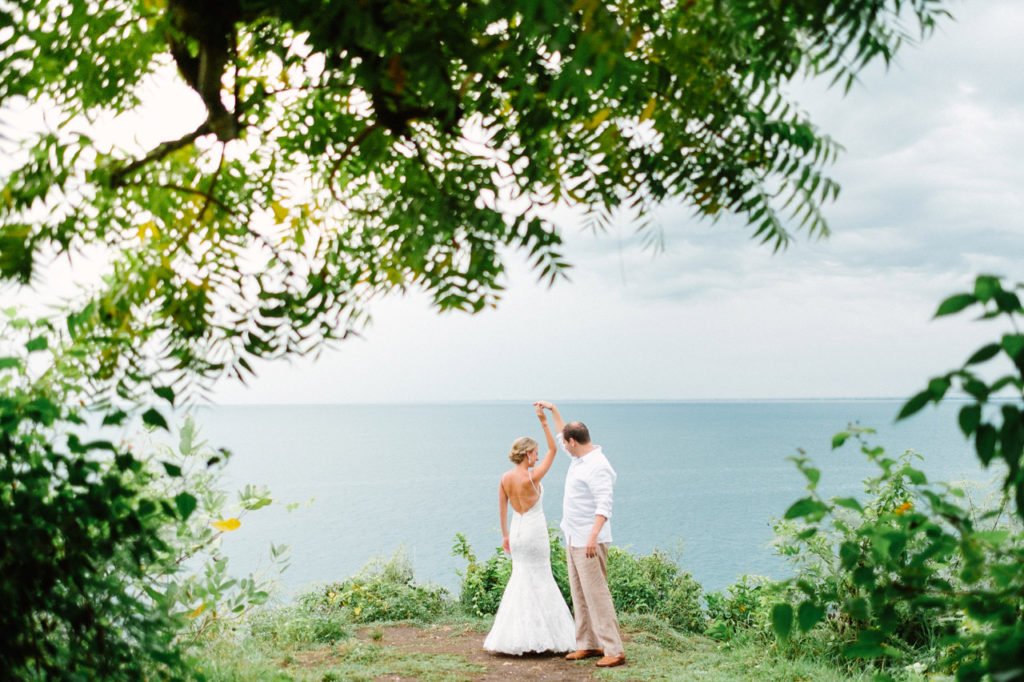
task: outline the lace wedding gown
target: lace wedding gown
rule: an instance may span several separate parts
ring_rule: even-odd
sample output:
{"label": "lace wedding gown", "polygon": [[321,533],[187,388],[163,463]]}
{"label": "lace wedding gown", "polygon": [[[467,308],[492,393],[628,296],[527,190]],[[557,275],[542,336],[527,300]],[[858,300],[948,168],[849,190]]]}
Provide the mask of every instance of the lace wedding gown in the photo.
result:
{"label": "lace wedding gown", "polygon": [[573,618],[553,577],[551,569],[547,525],[542,505],[543,485],[537,502],[522,515],[513,509],[509,532],[512,563],[512,571],[491,630],[484,642],[484,648],[489,651],[517,655],[527,652],[563,652],[575,649],[575,628]]}

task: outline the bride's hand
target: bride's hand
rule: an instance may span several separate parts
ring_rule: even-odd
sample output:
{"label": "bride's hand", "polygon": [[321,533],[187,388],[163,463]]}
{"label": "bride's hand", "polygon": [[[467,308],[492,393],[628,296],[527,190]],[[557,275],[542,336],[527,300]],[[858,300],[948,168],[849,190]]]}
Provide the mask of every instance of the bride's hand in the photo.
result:
{"label": "bride's hand", "polygon": [[535,404],[536,409],[536,413],[538,417],[541,421],[545,421],[544,408],[538,404]]}
{"label": "bride's hand", "polygon": [[510,543],[508,535],[503,536],[502,548],[508,554],[510,554]]}

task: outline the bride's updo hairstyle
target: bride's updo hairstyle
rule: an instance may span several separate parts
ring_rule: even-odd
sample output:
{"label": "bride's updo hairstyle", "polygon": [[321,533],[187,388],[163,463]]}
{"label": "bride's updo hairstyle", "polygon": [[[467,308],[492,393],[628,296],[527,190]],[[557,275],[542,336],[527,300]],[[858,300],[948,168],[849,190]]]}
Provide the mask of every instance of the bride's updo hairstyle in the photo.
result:
{"label": "bride's updo hairstyle", "polygon": [[537,443],[534,439],[527,437],[520,437],[513,442],[510,453],[509,458],[514,464],[518,464],[526,458],[527,454],[538,447]]}

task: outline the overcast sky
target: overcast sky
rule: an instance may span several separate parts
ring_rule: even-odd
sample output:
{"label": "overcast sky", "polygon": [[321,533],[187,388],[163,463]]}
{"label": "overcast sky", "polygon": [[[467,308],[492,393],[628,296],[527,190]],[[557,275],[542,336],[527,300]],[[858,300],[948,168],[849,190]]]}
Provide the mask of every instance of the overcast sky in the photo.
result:
{"label": "overcast sky", "polygon": [[743,224],[724,220],[715,225],[689,219],[685,212],[666,207],[658,217],[667,237],[666,252],[656,255],[642,249],[627,225],[596,237],[572,224],[563,225],[573,278],[550,289],[537,283],[518,255],[511,256],[507,296],[499,309],[474,316],[432,313],[424,296],[410,295],[381,302],[363,339],[348,342],[316,361],[262,366],[259,379],[248,388],[225,386],[216,397],[223,402],[359,402],[563,399],[739,399],[850,397],[906,397],[921,389],[929,376],[951,369],[998,329],[991,323],[972,323],[967,316],[931,320],[941,298],[969,286],[980,271],[1021,279],[1024,250],[1024,81],[1023,2],[976,0],[952,5],[956,21],[947,23],[923,46],[905,49],[890,72],[873,68],[846,97],[819,84],[801,86],[793,93],[821,127],[847,148],[832,172],[843,188],[839,202],[826,208],[834,235],[825,241],[801,240],[779,255],[751,241]]}
{"label": "overcast sky", "polygon": [[846,97],[819,84],[803,84],[792,93],[820,127],[847,148],[830,173],[843,185],[840,201],[825,208],[834,235],[818,242],[803,235],[784,253],[756,244],[740,221],[700,222],[669,206],[657,215],[666,237],[665,253],[645,251],[626,224],[597,237],[569,221],[562,225],[572,277],[551,289],[537,283],[520,254],[510,254],[506,296],[499,308],[475,315],[435,313],[424,296],[414,294],[382,300],[372,310],[374,320],[361,339],[347,341],[317,360],[258,365],[259,377],[247,387],[226,383],[214,395],[220,403],[409,402],[557,399],[743,399],[907,396],[921,389],[928,377],[952,368],[998,329],[993,323],[972,323],[967,316],[931,320],[941,298],[969,286],[978,272],[989,272],[1020,280],[1024,240],[1024,40],[1024,1],[976,0],[950,4],[956,20],[945,23],[923,46],[905,48],[890,72],[872,68]]}

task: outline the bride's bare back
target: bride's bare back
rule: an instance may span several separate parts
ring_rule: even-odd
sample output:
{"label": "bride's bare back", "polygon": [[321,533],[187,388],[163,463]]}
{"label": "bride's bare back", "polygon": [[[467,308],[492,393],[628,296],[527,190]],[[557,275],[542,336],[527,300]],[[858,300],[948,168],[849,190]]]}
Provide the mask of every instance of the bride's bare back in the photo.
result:
{"label": "bride's bare back", "polygon": [[523,514],[530,510],[540,497],[539,488],[533,479],[529,469],[523,470],[520,465],[504,473],[501,480],[501,486],[507,497],[509,503],[516,512]]}
{"label": "bride's bare back", "polygon": [[[548,450],[543,459],[538,462],[538,449],[535,442],[526,438],[520,439],[513,446],[513,454],[519,454],[522,458],[512,457],[517,466],[503,474],[499,485],[499,511],[505,552],[509,551],[507,508],[509,503],[517,513],[524,514],[534,506],[540,497],[539,483],[549,470],[554,460],[556,449],[556,443],[541,407],[537,406],[537,415],[542,425],[546,438]],[[528,443],[529,451],[517,450],[524,441]]]}

